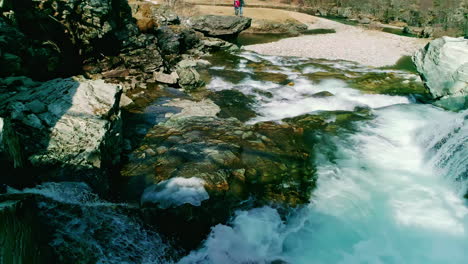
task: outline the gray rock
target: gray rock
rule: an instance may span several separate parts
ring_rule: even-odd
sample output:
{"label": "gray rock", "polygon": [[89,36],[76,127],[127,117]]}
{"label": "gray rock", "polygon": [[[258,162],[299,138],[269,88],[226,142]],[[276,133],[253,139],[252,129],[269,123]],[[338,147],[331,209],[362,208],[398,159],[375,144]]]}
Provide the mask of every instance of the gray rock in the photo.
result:
{"label": "gray rock", "polygon": [[163,54],[179,54],[181,49],[180,41],[181,37],[180,35],[175,33],[170,27],[161,27],[156,30],[156,34],[158,41],[158,45],[160,48]]}
{"label": "gray rock", "polygon": [[[57,79],[46,82],[39,86],[17,94],[0,104],[0,116],[4,117],[3,141],[5,146],[5,151],[16,168],[26,167],[47,168],[54,168],[59,167],[64,170],[60,175],[73,175],[66,168],[98,170],[106,169],[114,165],[119,161],[121,144],[121,124],[119,106],[121,88],[115,85],[107,84],[100,80],[95,81],[78,78],[70,78],[68,79]],[[37,115],[34,113],[43,112],[44,108],[49,111]]]}
{"label": "gray rock", "polygon": [[432,96],[436,99],[447,99],[457,97],[464,97],[468,95],[468,40],[461,38],[442,37],[431,42],[423,49],[419,50],[412,58],[423,80],[425,85],[429,90]]}
{"label": "gray rock", "polygon": [[199,88],[203,86],[205,83],[201,80],[200,75],[195,68],[197,64],[197,62],[193,60],[181,60],[183,61],[179,62],[176,68],[176,72],[178,76],[178,83],[184,90],[191,91]]}
{"label": "gray rock", "polygon": [[168,84],[173,84],[177,83],[178,77],[177,73],[176,72],[170,73],[172,74],[167,74],[160,72],[154,72],[154,79],[158,82]]}
{"label": "gray rock", "polygon": [[224,50],[231,51],[236,51],[240,49],[239,47],[234,44],[220,39],[212,38],[206,37],[208,38],[203,39],[202,42],[202,49],[209,52]]}
{"label": "gray rock", "polygon": [[184,68],[180,67],[176,70],[179,77],[178,83],[184,90],[189,91],[195,90],[203,86],[204,82],[201,80],[200,75],[196,70],[196,69],[192,67]]}
{"label": "gray rock", "polygon": [[125,107],[130,105],[134,103],[132,99],[130,99],[127,95],[123,94],[122,93],[120,100],[120,104],[119,102],[120,107]]}
{"label": "gray rock", "polygon": [[241,32],[251,26],[251,18],[231,16],[204,15],[190,18],[187,22],[187,24],[197,31],[201,32],[207,36],[223,38],[235,38]]}

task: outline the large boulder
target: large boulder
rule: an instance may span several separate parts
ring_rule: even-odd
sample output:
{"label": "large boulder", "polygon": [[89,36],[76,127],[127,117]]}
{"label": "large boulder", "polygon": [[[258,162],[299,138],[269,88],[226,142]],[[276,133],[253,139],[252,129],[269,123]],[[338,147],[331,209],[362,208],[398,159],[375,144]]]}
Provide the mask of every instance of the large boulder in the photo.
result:
{"label": "large boulder", "polygon": [[442,37],[431,42],[423,49],[419,50],[412,58],[426,86],[429,90],[431,94],[435,99],[444,100],[450,99],[451,102],[458,101],[454,104],[450,102],[451,108],[463,108],[466,103],[465,99],[468,94],[468,40],[461,38]]}
{"label": "large boulder", "polygon": [[207,36],[222,38],[227,39],[236,38],[239,33],[245,30],[251,26],[252,18],[233,16],[204,15],[203,15],[190,18],[186,23],[195,30],[201,32]]}
{"label": "large boulder", "polygon": [[[35,180],[72,180],[79,179],[106,188],[103,179],[93,180],[86,178],[99,176],[103,172],[111,168],[119,162],[121,139],[121,123],[119,107],[120,96],[122,92],[119,86],[108,84],[101,80],[94,81],[77,78],[57,79],[46,82],[39,86],[16,94],[0,104],[0,116],[4,117],[3,136],[3,142],[8,159],[16,169],[34,168]],[[44,169],[44,176],[40,173]]]}

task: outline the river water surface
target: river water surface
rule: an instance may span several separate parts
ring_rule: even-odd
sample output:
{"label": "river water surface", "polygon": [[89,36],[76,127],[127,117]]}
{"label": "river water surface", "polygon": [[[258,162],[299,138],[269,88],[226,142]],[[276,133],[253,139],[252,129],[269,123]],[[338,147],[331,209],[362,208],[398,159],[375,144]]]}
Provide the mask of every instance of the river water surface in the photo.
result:
{"label": "river water surface", "polygon": [[[319,62],[296,58],[267,57],[245,52],[238,61],[237,71],[255,75],[255,69],[248,66],[252,62],[267,61],[269,72],[279,72],[288,76],[288,84],[279,85],[275,82],[263,81],[250,77],[234,82],[222,77],[214,77],[207,87],[215,90],[234,89],[256,96],[258,102],[255,107],[259,116],[249,122],[275,120],[310,113],[318,114],[322,111],[343,110],[353,111],[354,107],[366,107],[371,109],[373,119],[355,123],[356,130],[320,135],[321,140],[314,150],[316,157],[315,161],[318,172],[318,185],[311,198],[309,206],[293,211],[285,221],[274,208],[266,207],[239,212],[229,225],[219,225],[213,228],[203,247],[182,259],[179,263],[283,263],[306,264],[355,263],[384,264],[402,263],[447,264],[468,263],[468,208],[465,198],[468,173],[468,111],[458,113],[448,112],[430,105],[418,104],[411,95],[386,95],[369,93],[350,87],[349,82],[340,78],[322,78],[312,80],[304,75],[317,72],[340,69],[344,76],[356,79],[356,73],[375,73],[401,77],[401,87],[412,78],[410,74],[396,71],[365,68],[345,62]],[[326,91],[334,95],[325,97],[313,97],[314,93]],[[225,66],[212,69],[230,70]]]}
{"label": "river water surface", "polygon": [[[286,216],[270,206],[237,212],[235,217],[226,225],[216,225],[200,247],[181,259],[179,263],[245,264],[249,263],[334,264],[468,264],[468,208],[466,200],[468,171],[468,110],[455,114],[422,102],[426,96],[418,77],[413,73],[391,69],[367,68],[348,62],[265,56],[249,52],[234,55],[225,54],[208,58],[211,63],[204,71],[208,90],[238,90],[253,99],[252,108],[256,114],[248,123],[268,121],[280,122],[284,119],[306,114],[317,115],[327,114],[326,122],[337,125],[335,130],[314,132],[313,162],[318,176],[317,187],[311,195],[309,204],[293,209]],[[176,253],[166,240],[137,221],[121,212],[137,209],[125,205],[102,202],[90,194],[80,197],[91,191],[80,184],[72,186],[76,192],[69,193],[70,187],[66,184],[48,184],[24,192],[37,193],[60,202],[72,205],[81,214],[59,214],[62,224],[52,246],[66,254],[91,255],[100,263],[172,263]],[[364,108],[365,117],[340,126],[336,110],[360,115]],[[45,212],[55,212],[55,204],[43,206]],[[123,208],[116,211],[110,207]]]}

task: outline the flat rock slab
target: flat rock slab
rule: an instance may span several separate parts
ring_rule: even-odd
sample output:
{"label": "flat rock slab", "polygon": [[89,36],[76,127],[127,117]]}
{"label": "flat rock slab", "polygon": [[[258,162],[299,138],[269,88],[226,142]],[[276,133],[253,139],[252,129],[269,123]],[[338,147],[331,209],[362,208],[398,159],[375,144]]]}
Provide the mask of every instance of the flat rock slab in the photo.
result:
{"label": "flat rock slab", "polygon": [[207,36],[223,38],[228,38],[237,37],[238,34],[251,26],[251,18],[232,16],[205,15],[204,15],[190,18],[187,22],[187,24],[197,31],[201,32]]}

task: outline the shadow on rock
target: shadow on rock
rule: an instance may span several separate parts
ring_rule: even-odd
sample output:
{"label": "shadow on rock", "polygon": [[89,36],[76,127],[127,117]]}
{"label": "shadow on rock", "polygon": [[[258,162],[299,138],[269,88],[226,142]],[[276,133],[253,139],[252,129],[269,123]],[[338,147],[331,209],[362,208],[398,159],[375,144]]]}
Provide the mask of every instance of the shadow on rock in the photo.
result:
{"label": "shadow on rock", "polygon": [[119,162],[121,139],[121,123],[119,105],[121,90],[118,86],[106,84],[102,80],[94,81],[77,78],[57,79],[43,83],[37,83],[35,87],[20,91],[0,104],[0,114],[3,118],[3,143],[6,156],[12,168],[11,173],[15,176],[2,174],[2,182],[17,185],[32,184],[44,181],[53,181],[74,180],[87,182],[101,191],[107,189],[107,180],[104,172],[114,166]]}

